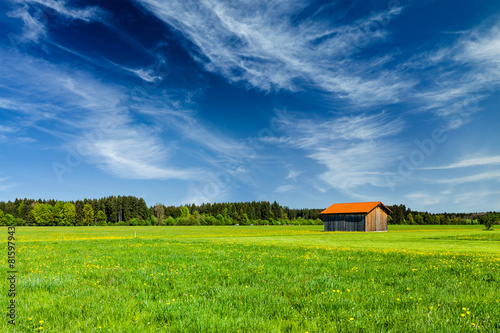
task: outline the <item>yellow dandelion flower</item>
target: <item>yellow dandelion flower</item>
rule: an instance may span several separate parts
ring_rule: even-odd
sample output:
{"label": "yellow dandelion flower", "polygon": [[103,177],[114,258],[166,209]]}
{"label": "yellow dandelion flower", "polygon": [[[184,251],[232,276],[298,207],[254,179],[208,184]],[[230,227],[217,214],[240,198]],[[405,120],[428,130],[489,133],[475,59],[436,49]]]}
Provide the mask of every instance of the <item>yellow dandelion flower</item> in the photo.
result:
{"label": "yellow dandelion flower", "polygon": [[467,309],[464,307],[461,309],[464,311]]}
{"label": "yellow dandelion flower", "polygon": [[462,312],[461,317],[465,317],[465,313],[464,315]]}
{"label": "yellow dandelion flower", "polygon": [[39,323],[41,324],[45,321],[42,320],[40,320]]}

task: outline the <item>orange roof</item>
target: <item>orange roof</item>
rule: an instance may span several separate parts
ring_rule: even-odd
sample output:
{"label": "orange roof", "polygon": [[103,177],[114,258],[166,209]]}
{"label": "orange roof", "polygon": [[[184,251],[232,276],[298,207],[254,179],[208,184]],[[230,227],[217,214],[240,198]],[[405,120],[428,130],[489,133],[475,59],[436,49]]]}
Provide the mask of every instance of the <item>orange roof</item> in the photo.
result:
{"label": "orange roof", "polygon": [[392,213],[382,202],[379,201],[375,202],[370,202],[348,203],[344,203],[334,204],[329,207],[319,214],[337,214],[368,213],[379,205],[390,213]]}

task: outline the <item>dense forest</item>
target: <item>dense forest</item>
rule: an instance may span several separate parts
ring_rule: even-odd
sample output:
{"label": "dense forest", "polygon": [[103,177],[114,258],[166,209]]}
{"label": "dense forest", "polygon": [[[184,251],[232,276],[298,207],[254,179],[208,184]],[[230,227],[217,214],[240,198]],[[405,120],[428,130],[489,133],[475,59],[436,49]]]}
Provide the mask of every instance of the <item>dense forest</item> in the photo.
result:
{"label": "dense forest", "polygon": [[437,225],[480,224],[480,218],[487,213],[446,213],[433,214],[426,212],[413,211],[405,206],[403,203],[399,205],[386,206],[393,212],[388,218],[388,224],[429,225]]}
{"label": "dense forest", "polygon": [[[276,202],[271,203],[266,201],[255,202],[223,203],[209,203],[200,205],[170,206],[159,204],[149,207],[142,198],[137,198],[133,196],[111,196],[106,198],[96,199],[87,199],[67,202],[52,200],[17,199],[13,201],[0,202],[0,225],[35,226],[71,226],[94,225],[158,225],[162,226],[179,225],[273,225],[292,224],[296,225],[313,224],[322,224],[319,213],[324,209],[292,209],[280,205]],[[393,205],[387,207],[393,212],[388,219],[388,224],[479,224],[481,218],[486,213],[451,213],[433,214],[426,212],[413,211],[404,205]]]}
{"label": "dense forest", "polygon": [[292,209],[281,206],[277,203],[262,202],[228,203],[218,203],[197,205],[175,206],[167,206],[160,204],[148,207],[143,199],[130,196],[113,196],[99,199],[87,199],[67,202],[51,200],[18,199],[7,202],[0,202],[0,225],[57,226],[106,225],[229,225],[236,224],[245,225],[256,224],[260,225],[301,224],[323,224],[318,215],[323,209]]}

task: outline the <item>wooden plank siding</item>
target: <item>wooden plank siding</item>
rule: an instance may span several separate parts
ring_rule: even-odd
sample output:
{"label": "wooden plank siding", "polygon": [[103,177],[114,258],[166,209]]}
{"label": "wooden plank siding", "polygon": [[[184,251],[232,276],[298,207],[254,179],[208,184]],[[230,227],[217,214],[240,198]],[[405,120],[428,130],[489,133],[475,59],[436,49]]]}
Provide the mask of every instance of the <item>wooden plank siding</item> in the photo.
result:
{"label": "wooden plank siding", "polygon": [[387,231],[387,214],[379,207],[377,207],[371,211],[365,218],[366,222],[365,231]]}
{"label": "wooden plank siding", "polygon": [[365,218],[364,214],[325,214],[323,218],[324,224],[324,231],[365,231]]}
{"label": "wooden plank siding", "polygon": [[379,201],[375,202],[343,203],[332,205],[320,213],[324,223],[324,231],[387,231],[387,215],[392,213],[382,202]]}

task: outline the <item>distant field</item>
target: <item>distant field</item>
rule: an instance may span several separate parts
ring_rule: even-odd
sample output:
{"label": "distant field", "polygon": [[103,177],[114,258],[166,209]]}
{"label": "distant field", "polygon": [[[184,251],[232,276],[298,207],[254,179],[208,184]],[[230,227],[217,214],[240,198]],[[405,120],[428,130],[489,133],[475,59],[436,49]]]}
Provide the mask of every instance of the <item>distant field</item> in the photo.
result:
{"label": "distant field", "polygon": [[[2,319],[0,331],[5,332],[323,332],[495,332],[500,330],[500,231],[483,231],[483,226],[390,226],[387,233],[324,233],[321,226],[227,226],[217,227],[16,227],[17,265],[17,317],[15,329]],[[5,310],[9,302],[7,280],[2,278],[1,304]],[[7,228],[0,228],[2,241],[7,245]],[[3,268],[7,272],[7,257],[5,253]]]}

